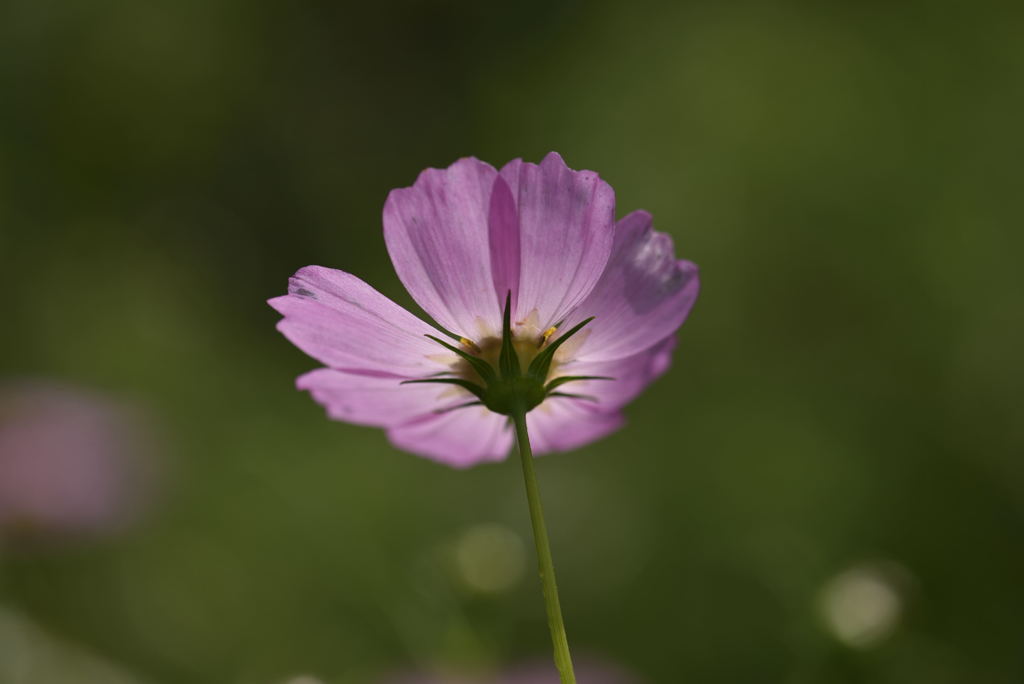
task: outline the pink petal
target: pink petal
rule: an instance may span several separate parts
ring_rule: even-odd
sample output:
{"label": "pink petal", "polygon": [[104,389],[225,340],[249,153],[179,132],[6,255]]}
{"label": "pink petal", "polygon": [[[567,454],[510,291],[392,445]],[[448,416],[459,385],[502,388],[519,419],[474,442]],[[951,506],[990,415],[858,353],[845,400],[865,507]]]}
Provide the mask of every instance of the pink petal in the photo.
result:
{"label": "pink petal", "polygon": [[669,236],[652,230],[650,214],[636,210],[616,223],[613,254],[601,279],[587,298],[565,322],[564,330],[590,315],[596,317],[587,327],[588,335],[576,354],[577,358],[596,361],[629,357],[654,345],[676,330],[684,322],[697,296],[699,285],[698,268],[692,262],[676,260],[672,241]]}
{"label": "pink petal", "polygon": [[624,423],[624,418],[620,412],[603,412],[594,407],[593,403],[585,400],[560,397],[550,397],[527,415],[527,424],[533,449],[536,455],[556,451],[568,451],[600,439],[620,428]]}
{"label": "pink petal", "polygon": [[491,263],[495,292],[503,310],[506,294],[511,292],[513,312],[517,304],[521,269],[521,251],[518,212],[515,205],[515,199],[508,184],[501,176],[497,176],[493,187],[489,212],[489,229]]}
{"label": "pink petal", "polygon": [[555,377],[564,376],[598,376],[615,378],[611,380],[572,381],[561,386],[555,391],[560,391],[591,396],[597,400],[595,408],[601,412],[610,412],[618,410],[634,399],[651,383],[665,372],[671,364],[671,355],[676,345],[676,337],[671,335],[654,346],[631,357],[609,361],[581,361],[568,363],[558,367]]}
{"label": "pink petal", "polygon": [[612,249],[615,199],[613,190],[592,171],[574,171],[568,168],[560,156],[552,151],[539,165],[514,160],[501,169],[501,176],[508,183],[518,211],[520,258],[519,287],[514,319],[523,320],[536,309],[542,330],[559,321],[587,296],[598,281],[608,261]]}
{"label": "pink petal", "polygon": [[474,399],[468,392],[447,385],[433,384],[401,384],[403,377],[384,373],[357,373],[321,368],[299,377],[296,384],[299,390],[308,390],[316,401],[325,407],[330,418],[357,424],[381,427],[393,427],[441,409],[470,401]]}
{"label": "pink petal", "polygon": [[388,435],[394,446],[457,468],[466,468],[483,462],[505,460],[514,439],[507,418],[481,407],[467,407],[443,413],[432,413],[389,430]]}
{"label": "pink petal", "polygon": [[421,376],[445,368],[435,358],[443,351],[437,344],[425,338],[425,334],[438,332],[354,276],[341,271],[317,266],[309,266],[301,269],[290,279],[288,295],[271,299],[268,303],[284,316],[277,328],[293,343],[312,357],[333,368],[391,372],[404,377]]}
{"label": "pink petal", "polygon": [[478,317],[491,326],[500,323],[500,310],[492,276],[489,225],[491,195],[498,172],[490,165],[473,158],[464,158],[445,169],[428,169],[422,172],[413,186],[392,190],[385,204],[383,215],[385,242],[398,276],[417,303],[442,326],[453,332],[473,338],[479,335]]}

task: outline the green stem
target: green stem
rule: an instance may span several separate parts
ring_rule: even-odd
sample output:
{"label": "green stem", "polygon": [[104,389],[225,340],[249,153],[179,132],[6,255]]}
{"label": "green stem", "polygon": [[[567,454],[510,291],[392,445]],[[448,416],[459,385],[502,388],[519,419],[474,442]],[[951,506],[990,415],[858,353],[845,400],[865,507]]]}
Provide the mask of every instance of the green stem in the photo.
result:
{"label": "green stem", "polygon": [[525,413],[521,411],[511,416],[514,423],[521,460],[538,560],[538,564],[554,651],[554,661],[559,672],[562,684],[576,684],[572,663],[561,611],[549,541],[533,461],[533,455],[526,424]]}

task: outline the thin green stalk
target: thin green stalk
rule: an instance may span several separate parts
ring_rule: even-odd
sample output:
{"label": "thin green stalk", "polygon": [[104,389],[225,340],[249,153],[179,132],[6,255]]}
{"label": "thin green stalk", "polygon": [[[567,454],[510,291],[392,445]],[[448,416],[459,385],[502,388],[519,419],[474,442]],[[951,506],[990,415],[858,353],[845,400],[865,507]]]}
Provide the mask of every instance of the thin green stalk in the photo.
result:
{"label": "thin green stalk", "polygon": [[515,428],[528,500],[541,580],[554,652],[554,660],[560,675],[562,684],[576,684],[572,663],[561,611],[552,558],[533,461],[533,454],[530,444],[524,411],[511,415]]}

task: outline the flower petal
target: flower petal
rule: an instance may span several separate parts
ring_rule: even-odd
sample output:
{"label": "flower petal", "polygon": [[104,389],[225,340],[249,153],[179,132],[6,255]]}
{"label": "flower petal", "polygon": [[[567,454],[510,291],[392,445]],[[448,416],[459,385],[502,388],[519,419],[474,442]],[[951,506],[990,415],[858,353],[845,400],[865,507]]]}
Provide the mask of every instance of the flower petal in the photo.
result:
{"label": "flower petal", "polygon": [[617,359],[632,356],[663,340],[683,323],[693,305],[699,289],[698,269],[694,263],[676,259],[672,239],[666,234],[652,231],[651,216],[645,211],[634,211],[616,223],[613,254],[601,279],[587,298],[565,322],[564,329],[590,316],[596,317],[587,327],[589,334],[577,350],[577,358],[595,361]]}
{"label": "flower petal", "polygon": [[500,175],[495,178],[490,202],[488,227],[490,247],[491,264],[494,287],[504,314],[505,295],[511,291],[513,312],[517,303],[521,270],[521,252],[519,222],[515,201],[508,183]]}
{"label": "flower petal", "polygon": [[341,271],[317,266],[308,266],[299,270],[289,281],[289,294],[269,300],[269,304],[285,317],[276,326],[294,344],[312,357],[333,368],[389,372],[404,377],[422,376],[443,369],[444,365],[436,360],[440,347],[423,336],[437,331],[354,276]]}
{"label": "flower petal", "polygon": [[428,169],[422,172],[413,186],[392,190],[385,204],[383,216],[385,242],[398,276],[417,303],[442,326],[455,333],[473,338],[479,335],[478,318],[494,326],[500,322],[500,310],[492,279],[489,225],[490,202],[497,171],[491,166],[474,158],[463,158],[446,169]]}
{"label": "flower petal", "polygon": [[556,451],[568,451],[602,438],[620,428],[624,423],[624,417],[618,411],[604,412],[596,409],[591,401],[562,397],[550,397],[527,415],[527,424],[534,453],[541,454]]}
{"label": "flower petal", "polygon": [[403,377],[387,373],[356,373],[320,368],[300,376],[296,383],[299,390],[308,390],[316,401],[325,407],[330,418],[351,423],[381,427],[393,427],[436,411],[475,399],[467,392],[447,385],[429,384],[401,384]]}
{"label": "flower petal", "polygon": [[634,399],[651,383],[667,371],[671,363],[671,356],[676,344],[675,336],[671,335],[658,344],[631,357],[607,361],[576,361],[559,366],[556,376],[593,376],[613,378],[608,380],[571,381],[556,390],[595,397],[596,407],[601,412],[616,411]]}
{"label": "flower petal", "polygon": [[481,407],[469,407],[442,413],[432,413],[391,429],[388,433],[389,439],[397,447],[457,468],[466,468],[483,462],[504,460],[512,444],[513,436],[506,418]]}
{"label": "flower petal", "polygon": [[536,309],[542,330],[558,322],[586,297],[598,281],[608,261],[614,237],[614,191],[592,171],[574,171],[568,168],[560,156],[553,151],[538,165],[515,160],[501,168],[501,176],[508,183],[518,212],[520,255],[520,275],[515,320],[524,320]]}

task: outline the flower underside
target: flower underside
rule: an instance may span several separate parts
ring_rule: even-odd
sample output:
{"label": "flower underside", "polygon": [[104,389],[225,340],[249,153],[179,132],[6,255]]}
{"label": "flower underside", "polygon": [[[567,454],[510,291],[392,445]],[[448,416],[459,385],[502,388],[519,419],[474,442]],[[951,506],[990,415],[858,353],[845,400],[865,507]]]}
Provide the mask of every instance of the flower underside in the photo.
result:
{"label": "flower underside", "polygon": [[479,343],[461,337],[458,347],[432,335],[426,336],[455,354],[461,359],[452,369],[432,377],[406,381],[402,384],[433,383],[458,386],[471,393],[477,399],[444,410],[481,405],[496,413],[509,416],[526,414],[549,397],[567,397],[581,399],[594,399],[586,395],[557,391],[567,383],[584,380],[613,380],[603,376],[563,376],[548,380],[555,365],[554,356],[560,346],[590,322],[594,317],[587,318],[556,339],[552,339],[557,327],[550,328],[538,338],[532,339],[513,336],[511,322],[511,292],[506,297],[503,313],[502,338],[487,338]]}

